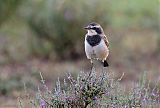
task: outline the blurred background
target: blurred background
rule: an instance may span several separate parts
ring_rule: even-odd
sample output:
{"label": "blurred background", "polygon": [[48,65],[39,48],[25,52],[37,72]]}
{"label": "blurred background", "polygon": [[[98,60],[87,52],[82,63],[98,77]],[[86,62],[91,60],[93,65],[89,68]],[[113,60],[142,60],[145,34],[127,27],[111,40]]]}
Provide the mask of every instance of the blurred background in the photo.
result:
{"label": "blurred background", "polygon": [[46,81],[47,85],[53,87],[54,84],[58,77],[63,78],[67,72],[71,72],[73,75],[77,75],[78,72],[83,71],[87,72],[90,67],[89,59],[87,61],[84,51],[84,37],[86,32],[82,27],[93,21],[101,24],[110,42],[110,49],[109,62],[110,66],[108,72],[114,73],[118,78],[123,72],[125,74],[121,84],[129,85],[135,81],[137,81],[142,73],[147,72],[147,79],[151,81],[151,84],[155,85],[155,81],[160,80],[160,5],[160,0],[83,0],[0,0],[0,106],[7,107],[16,107],[17,97],[24,94],[24,83],[28,91],[37,91],[37,87],[40,82],[40,77],[39,72],[41,72]]}

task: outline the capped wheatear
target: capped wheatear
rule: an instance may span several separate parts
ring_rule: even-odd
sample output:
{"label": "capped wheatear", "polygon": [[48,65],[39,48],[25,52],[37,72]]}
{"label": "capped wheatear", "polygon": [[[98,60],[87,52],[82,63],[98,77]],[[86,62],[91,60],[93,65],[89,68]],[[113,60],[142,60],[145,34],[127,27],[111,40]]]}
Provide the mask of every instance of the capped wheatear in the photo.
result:
{"label": "capped wheatear", "polygon": [[93,67],[93,61],[91,60],[95,59],[99,60],[103,62],[103,66],[106,67],[110,66],[109,65],[107,61],[107,58],[109,54],[109,43],[107,38],[102,28],[98,23],[93,22],[88,25],[89,26],[83,27],[87,30],[87,34],[85,36],[85,52],[88,59],[90,59],[92,65]]}

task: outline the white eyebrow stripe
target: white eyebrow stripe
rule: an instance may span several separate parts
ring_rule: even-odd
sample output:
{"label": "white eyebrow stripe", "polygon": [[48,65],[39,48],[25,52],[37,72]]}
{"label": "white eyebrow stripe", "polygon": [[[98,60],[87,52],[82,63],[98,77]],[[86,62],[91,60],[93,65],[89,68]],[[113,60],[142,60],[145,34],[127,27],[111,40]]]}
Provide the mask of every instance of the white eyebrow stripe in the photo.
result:
{"label": "white eyebrow stripe", "polygon": [[101,26],[99,25],[95,25],[97,26],[92,26],[98,28]]}

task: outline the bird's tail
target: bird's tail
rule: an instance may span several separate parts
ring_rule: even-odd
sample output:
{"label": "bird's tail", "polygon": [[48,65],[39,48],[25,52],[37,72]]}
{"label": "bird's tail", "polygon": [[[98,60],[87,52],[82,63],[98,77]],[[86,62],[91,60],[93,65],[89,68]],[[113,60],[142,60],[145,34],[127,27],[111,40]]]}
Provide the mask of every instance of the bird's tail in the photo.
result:
{"label": "bird's tail", "polygon": [[107,61],[108,60],[104,60],[103,65],[104,67],[108,67],[109,65]]}

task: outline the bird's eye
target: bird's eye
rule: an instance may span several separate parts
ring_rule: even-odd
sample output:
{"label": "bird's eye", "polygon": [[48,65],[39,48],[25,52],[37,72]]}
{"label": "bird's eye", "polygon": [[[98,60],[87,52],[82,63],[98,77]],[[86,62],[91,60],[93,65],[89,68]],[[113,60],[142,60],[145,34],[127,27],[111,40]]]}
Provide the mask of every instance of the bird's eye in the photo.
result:
{"label": "bird's eye", "polygon": [[98,29],[96,27],[92,27],[93,31],[94,30]]}

